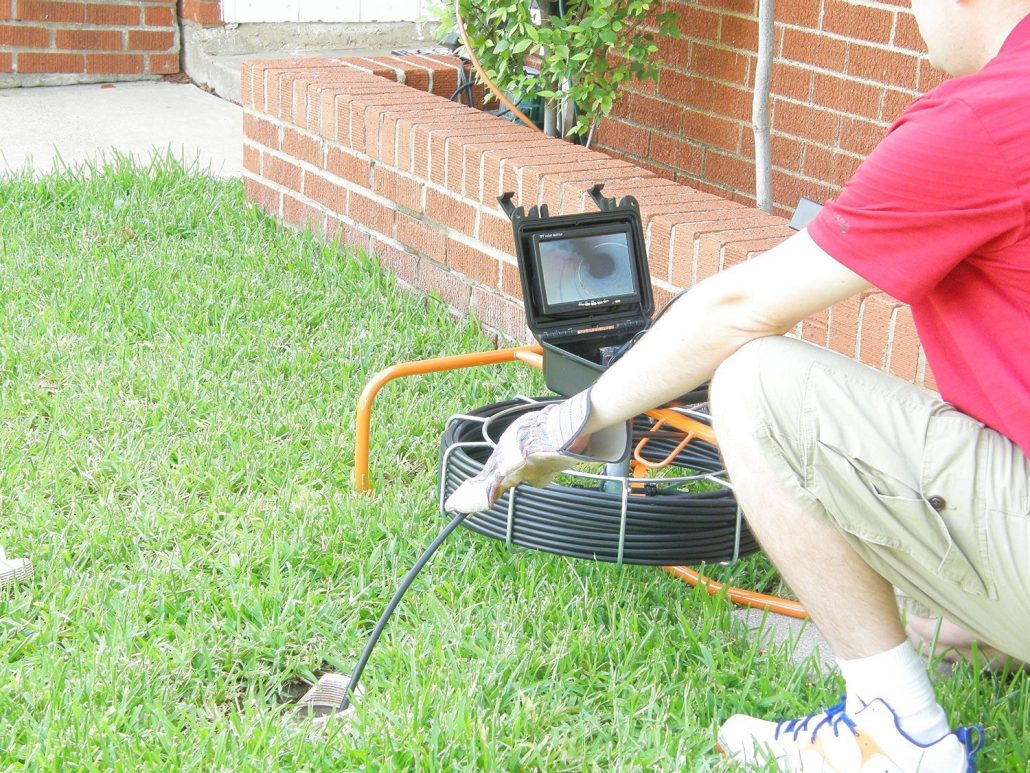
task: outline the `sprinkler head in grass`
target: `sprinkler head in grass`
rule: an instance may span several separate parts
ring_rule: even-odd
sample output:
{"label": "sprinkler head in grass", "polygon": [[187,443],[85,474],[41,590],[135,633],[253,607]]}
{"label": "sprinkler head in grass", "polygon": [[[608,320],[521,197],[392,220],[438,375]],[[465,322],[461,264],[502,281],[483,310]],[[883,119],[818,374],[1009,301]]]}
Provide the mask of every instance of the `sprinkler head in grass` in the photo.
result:
{"label": "sprinkler head in grass", "polygon": [[27,581],[33,577],[34,571],[31,561],[26,558],[7,558],[3,548],[0,548],[0,591]]}
{"label": "sprinkler head in grass", "polygon": [[316,683],[302,696],[289,716],[290,721],[297,723],[310,722],[316,727],[322,727],[331,722],[351,719],[355,712],[354,702],[363,696],[363,688],[357,686],[346,708],[341,710],[341,705],[350,685],[351,675],[328,673],[322,675]]}
{"label": "sprinkler head in grass", "polygon": [[453,518],[407,573],[377,622],[351,675],[327,673],[321,676],[316,684],[299,700],[290,718],[297,720],[311,719],[319,726],[324,726],[334,719],[348,720],[355,712],[353,702],[361,699],[363,692],[358,683],[371,654],[386,624],[400,600],[422,568],[444,541],[467,516],[463,512]]}

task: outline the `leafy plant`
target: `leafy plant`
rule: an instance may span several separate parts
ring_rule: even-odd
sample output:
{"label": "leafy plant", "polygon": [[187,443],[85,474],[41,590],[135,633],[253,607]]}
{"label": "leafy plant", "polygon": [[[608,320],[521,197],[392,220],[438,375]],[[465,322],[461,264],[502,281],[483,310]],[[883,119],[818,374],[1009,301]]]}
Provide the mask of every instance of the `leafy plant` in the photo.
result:
{"label": "leafy plant", "polygon": [[[600,117],[610,113],[622,82],[630,79],[657,80],[658,72],[654,56],[658,50],[653,23],[661,34],[679,38],[676,13],[668,11],[652,15],[652,11],[662,0],[458,0],[469,41],[489,79],[517,101],[538,96],[546,100],[559,115],[566,115],[561,134],[585,136]],[[446,33],[454,28],[453,6],[448,5],[442,15],[441,30]],[[534,66],[526,67],[531,58]]]}

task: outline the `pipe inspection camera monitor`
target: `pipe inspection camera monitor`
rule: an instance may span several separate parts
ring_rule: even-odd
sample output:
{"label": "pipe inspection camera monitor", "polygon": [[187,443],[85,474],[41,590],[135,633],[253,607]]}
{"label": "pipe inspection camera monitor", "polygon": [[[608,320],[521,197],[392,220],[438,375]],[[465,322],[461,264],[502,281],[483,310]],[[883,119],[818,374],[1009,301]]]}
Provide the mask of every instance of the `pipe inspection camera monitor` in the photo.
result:
{"label": "pipe inspection camera monitor", "polygon": [[592,227],[572,227],[533,235],[531,256],[537,262],[536,273],[539,278],[540,304],[545,314],[558,315],[569,312],[576,313],[604,308],[613,309],[625,302],[639,302],[639,287],[633,271],[631,236],[624,225],[614,228],[601,225]]}
{"label": "pipe inspection camera monitor", "polygon": [[653,303],[639,208],[634,198],[626,197],[619,202],[601,197],[599,185],[590,192],[600,210],[596,212],[550,217],[545,206],[531,208],[528,214],[511,204],[511,193],[499,198],[513,223],[527,322],[544,349],[544,376],[549,389],[568,396],[588,387],[637,334],[649,327]]}

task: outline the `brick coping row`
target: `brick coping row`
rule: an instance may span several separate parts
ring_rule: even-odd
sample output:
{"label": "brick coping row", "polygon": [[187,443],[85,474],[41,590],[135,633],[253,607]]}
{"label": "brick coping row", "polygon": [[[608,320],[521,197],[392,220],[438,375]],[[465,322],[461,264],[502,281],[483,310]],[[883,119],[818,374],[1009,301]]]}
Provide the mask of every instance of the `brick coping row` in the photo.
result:
{"label": "brick coping row", "polygon": [[[398,56],[244,62],[240,95],[244,110],[244,181],[249,200],[291,226],[306,227],[374,255],[406,285],[421,292],[437,294],[457,315],[473,314],[492,334],[522,342],[532,339],[524,318],[512,230],[496,199],[501,192],[512,191],[519,206],[547,205],[554,215],[593,210],[589,189],[603,182],[606,197],[634,195],[640,203],[656,306],[714,273],[773,247],[792,233],[784,219],[681,185],[606,154],[555,139],[451,100],[461,77],[462,62],[449,56]],[[872,292],[843,302],[800,323],[793,334],[920,385],[935,388],[906,305],[882,293]]]}

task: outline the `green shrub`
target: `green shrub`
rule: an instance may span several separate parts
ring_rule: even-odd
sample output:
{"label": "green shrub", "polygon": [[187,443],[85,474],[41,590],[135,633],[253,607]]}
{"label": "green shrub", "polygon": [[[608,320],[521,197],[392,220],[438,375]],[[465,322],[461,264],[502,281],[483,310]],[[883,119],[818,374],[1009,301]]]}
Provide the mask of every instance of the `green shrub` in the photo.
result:
{"label": "green shrub", "polygon": [[[620,84],[629,79],[657,80],[655,25],[661,34],[678,38],[677,15],[672,12],[652,13],[661,0],[540,0],[540,8],[526,0],[459,0],[461,13],[472,48],[489,78],[517,101],[538,96],[548,102],[558,113],[573,112],[575,117],[564,126],[565,135],[586,135],[600,117],[609,113],[617,97]],[[454,30],[454,6],[449,4],[442,11],[441,32]],[[530,56],[539,57],[538,70],[524,66]]]}

